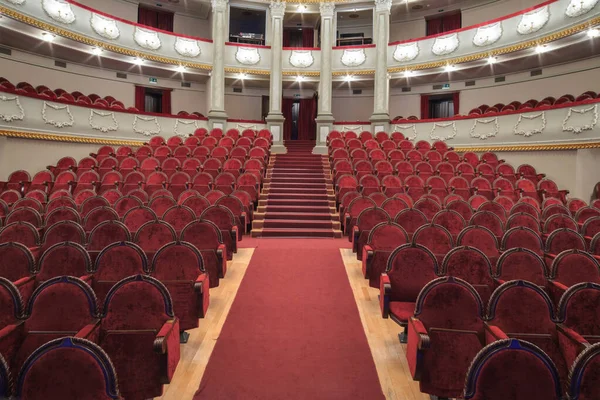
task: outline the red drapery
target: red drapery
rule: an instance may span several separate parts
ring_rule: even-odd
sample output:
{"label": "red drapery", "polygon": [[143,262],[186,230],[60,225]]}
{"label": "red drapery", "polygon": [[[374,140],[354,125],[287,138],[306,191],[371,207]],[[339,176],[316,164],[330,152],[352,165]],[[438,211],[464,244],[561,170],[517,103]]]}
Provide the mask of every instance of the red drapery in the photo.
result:
{"label": "red drapery", "polygon": [[135,86],[135,106],[139,111],[144,112],[145,112],[145,88],[141,86]]}
{"label": "red drapery", "polygon": [[433,18],[426,20],[426,35],[429,36],[437,34],[443,32],[443,21],[441,16],[439,17]]}
{"label": "red drapery", "polygon": [[314,29],[310,28],[302,28],[302,47],[314,47]]}
{"label": "red drapery", "polygon": [[284,119],[285,117],[284,125],[283,140],[291,140],[292,132],[292,107],[295,99],[287,98],[282,98],[282,112]]}
{"label": "red drapery", "polygon": [[427,95],[421,95],[421,119],[425,119],[429,118],[429,96]]}
{"label": "red drapery", "polygon": [[444,16],[443,18],[444,32],[460,29],[462,27],[461,20],[461,13],[459,12],[460,13],[456,13]]}
{"label": "red drapery", "polygon": [[315,140],[316,136],[316,125],[315,120],[317,112],[317,101],[316,97],[308,99],[301,99],[300,102],[299,123],[298,136],[298,140]]}
{"label": "red drapery", "polygon": [[291,33],[289,29],[285,29],[283,30],[282,45],[284,47],[290,47],[291,40]]}
{"label": "red drapery", "polygon": [[460,92],[457,92],[453,93],[453,101],[454,115],[458,115],[459,114],[460,96]]}
{"label": "red drapery", "polygon": [[162,113],[167,114],[171,114],[171,90],[169,89],[164,89],[162,92],[162,103],[161,107]]}
{"label": "red drapery", "polygon": [[438,34],[462,28],[462,22],[461,13],[459,12],[451,14],[447,15],[444,15],[429,19],[426,22],[426,35],[429,36]]}
{"label": "red drapery", "polygon": [[173,24],[174,14],[166,11],[158,10],[141,6],[138,6],[138,23],[163,30],[173,32]]}

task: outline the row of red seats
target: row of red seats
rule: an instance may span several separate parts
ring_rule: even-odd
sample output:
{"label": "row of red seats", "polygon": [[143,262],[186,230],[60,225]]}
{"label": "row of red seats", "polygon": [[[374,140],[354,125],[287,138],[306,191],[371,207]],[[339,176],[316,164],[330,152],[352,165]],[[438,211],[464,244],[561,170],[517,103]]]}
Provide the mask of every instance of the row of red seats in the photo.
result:
{"label": "row of red seats", "polygon": [[[47,280],[38,286],[27,303],[23,303],[11,282],[0,277],[0,291],[6,312],[3,316],[4,327],[0,332],[0,370],[7,376],[20,376],[15,386],[15,395],[22,399],[45,398],[75,398],[114,399],[120,393],[127,399],[153,398],[162,394],[163,385],[170,382],[180,359],[179,331],[181,323],[174,313],[173,301],[165,285],[153,277],[142,275],[125,277],[110,288],[103,303],[103,312],[98,311],[96,294],[84,280],[71,276],[60,276]],[[87,356],[96,362],[80,364],[58,349],[76,349],[80,343],[95,350]],[[0,386],[4,393],[11,391],[10,381]],[[45,381],[48,376],[56,377],[57,381]],[[98,374],[108,373],[103,379],[98,379]],[[97,386],[106,381],[110,386]],[[47,356],[53,348],[55,356]],[[81,376],[82,381],[73,380]]]}
{"label": "row of red seats", "polygon": [[576,97],[570,94],[566,94],[559,97],[558,99],[551,96],[546,97],[540,101],[533,99],[531,99],[523,103],[518,101],[514,101],[508,104],[498,103],[490,107],[486,104],[483,104],[469,111],[469,115],[479,114],[485,114],[496,113],[506,111],[511,111],[548,106],[557,105],[596,99],[598,96],[596,92],[592,91],[587,91]]}

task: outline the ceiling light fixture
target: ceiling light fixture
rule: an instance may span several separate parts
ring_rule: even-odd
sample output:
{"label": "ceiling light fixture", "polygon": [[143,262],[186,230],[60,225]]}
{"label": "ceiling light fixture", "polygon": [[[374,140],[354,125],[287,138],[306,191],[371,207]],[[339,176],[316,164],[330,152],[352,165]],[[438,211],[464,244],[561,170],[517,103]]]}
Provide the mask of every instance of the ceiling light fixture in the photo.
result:
{"label": "ceiling light fixture", "polygon": [[493,56],[489,56],[491,57],[488,57],[487,62],[488,60],[488,64],[494,64],[498,61],[497,57]]}
{"label": "ceiling light fixture", "polygon": [[411,77],[415,75],[416,74],[415,71],[409,70],[405,70],[404,73],[404,77]]}
{"label": "ceiling light fixture", "polygon": [[55,40],[55,35],[47,32],[43,32],[42,35],[42,39],[47,42],[53,42],[54,38]]}
{"label": "ceiling light fixture", "polygon": [[587,32],[588,37],[593,38],[600,37],[600,29],[596,28],[590,28]]}
{"label": "ceiling light fixture", "polygon": [[246,79],[247,77],[248,76],[244,73],[240,73],[238,76],[239,79],[242,80]]}
{"label": "ceiling light fixture", "polygon": [[186,67],[182,65],[180,65],[175,68],[176,71],[182,73],[186,71]]}
{"label": "ceiling light fixture", "polygon": [[307,6],[302,4],[300,4],[299,6],[298,4],[297,10],[298,8],[298,12],[302,13],[306,11],[307,10]]}
{"label": "ceiling light fixture", "polygon": [[137,65],[142,65],[144,63],[144,59],[141,58],[137,58],[137,57],[133,59],[133,63]]}
{"label": "ceiling light fixture", "polygon": [[296,82],[303,82],[305,79],[305,77],[301,75],[298,75],[296,78]]}
{"label": "ceiling light fixture", "polygon": [[97,55],[95,56],[100,56],[102,54],[103,50],[102,48],[98,47],[94,47],[92,50],[92,54]]}
{"label": "ceiling light fixture", "polygon": [[536,53],[540,54],[545,52],[549,50],[545,44],[543,45],[537,45],[535,49]]}
{"label": "ceiling light fixture", "polygon": [[344,79],[346,82],[350,82],[354,80],[354,77],[351,75],[346,75],[344,78]]}
{"label": "ceiling light fixture", "polygon": [[445,66],[445,70],[446,72],[450,72],[456,70],[456,66],[455,65],[451,65],[449,64]]}

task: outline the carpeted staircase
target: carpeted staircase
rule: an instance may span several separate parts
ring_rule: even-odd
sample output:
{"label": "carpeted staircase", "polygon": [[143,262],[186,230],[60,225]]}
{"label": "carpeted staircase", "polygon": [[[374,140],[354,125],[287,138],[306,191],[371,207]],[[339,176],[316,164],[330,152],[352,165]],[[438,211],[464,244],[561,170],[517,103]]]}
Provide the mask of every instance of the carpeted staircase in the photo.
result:
{"label": "carpeted staircase", "polygon": [[272,155],[259,201],[258,208],[254,216],[252,237],[341,237],[339,218],[336,212],[335,203],[335,198],[331,179],[329,162],[326,156],[311,154],[315,143],[310,141],[286,141],[287,154]]}

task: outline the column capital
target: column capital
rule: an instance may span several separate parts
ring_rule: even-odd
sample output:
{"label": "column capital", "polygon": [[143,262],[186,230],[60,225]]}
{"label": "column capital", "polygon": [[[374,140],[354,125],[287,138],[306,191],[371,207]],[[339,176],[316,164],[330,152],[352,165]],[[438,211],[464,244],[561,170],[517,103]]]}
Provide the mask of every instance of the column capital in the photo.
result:
{"label": "column capital", "polygon": [[335,3],[331,2],[321,2],[320,5],[319,9],[320,9],[321,18],[333,18],[334,14],[335,7]]}
{"label": "column capital", "polygon": [[391,11],[392,1],[393,0],[375,0],[375,11],[378,12],[385,12],[389,13]]}
{"label": "column capital", "polygon": [[285,13],[286,6],[286,2],[276,1],[271,1],[270,5],[271,17],[274,18],[283,18]]}
{"label": "column capital", "polygon": [[212,10],[214,12],[223,12],[227,10],[227,8],[228,0],[211,0]]}

